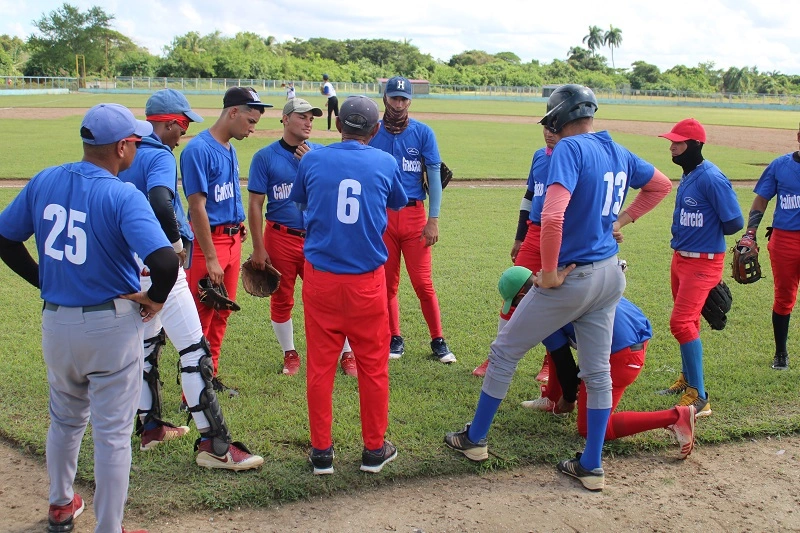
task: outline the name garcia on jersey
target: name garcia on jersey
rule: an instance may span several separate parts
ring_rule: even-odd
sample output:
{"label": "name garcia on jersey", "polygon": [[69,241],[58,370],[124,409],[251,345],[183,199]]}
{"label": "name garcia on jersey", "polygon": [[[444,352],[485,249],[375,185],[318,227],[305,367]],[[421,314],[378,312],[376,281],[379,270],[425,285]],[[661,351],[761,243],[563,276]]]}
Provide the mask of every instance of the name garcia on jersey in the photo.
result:
{"label": "name garcia on jersey", "polygon": [[685,209],[681,208],[679,222],[681,226],[694,227],[703,227],[703,213],[699,211],[693,212],[686,211]]}
{"label": "name garcia on jersey", "polygon": [[800,196],[796,195],[780,195],[779,198],[780,204],[780,208],[785,210],[794,209],[800,209]]}
{"label": "name garcia on jersey", "polygon": [[272,189],[273,193],[273,200],[283,200],[288,199],[291,192],[293,184],[291,183],[283,183],[274,185]]}
{"label": "name garcia on jersey", "polygon": [[216,202],[220,202],[234,197],[234,187],[233,183],[228,183],[221,185],[214,185],[214,198]]}

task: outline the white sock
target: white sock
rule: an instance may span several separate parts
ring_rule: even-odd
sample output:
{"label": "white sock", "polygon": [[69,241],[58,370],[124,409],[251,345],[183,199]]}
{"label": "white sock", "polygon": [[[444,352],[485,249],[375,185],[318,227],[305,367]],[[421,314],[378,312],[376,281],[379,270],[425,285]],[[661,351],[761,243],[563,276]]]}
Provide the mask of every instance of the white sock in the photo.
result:
{"label": "white sock", "polygon": [[342,350],[342,354],[346,353],[347,352],[352,351],[350,346],[348,338],[346,336]]}
{"label": "white sock", "polygon": [[284,352],[292,350],[295,350],[293,338],[293,322],[291,318],[289,320],[283,323],[278,323],[272,320],[272,325],[278,341],[281,347]]}

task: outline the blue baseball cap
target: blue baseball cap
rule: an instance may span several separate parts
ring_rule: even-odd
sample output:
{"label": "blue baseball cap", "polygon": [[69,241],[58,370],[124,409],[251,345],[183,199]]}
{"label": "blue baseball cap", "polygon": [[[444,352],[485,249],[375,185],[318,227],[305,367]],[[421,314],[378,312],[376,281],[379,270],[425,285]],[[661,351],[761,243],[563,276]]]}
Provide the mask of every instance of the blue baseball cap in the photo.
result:
{"label": "blue baseball cap", "polygon": [[339,116],[342,126],[342,130],[347,133],[370,133],[378,121],[378,105],[371,99],[362,95],[354,95],[347,98],[342,105],[340,111]]}
{"label": "blue baseball cap", "polygon": [[137,120],[130,110],[122,105],[111,103],[103,103],[94,106],[86,114],[82,122],[80,131],[83,142],[90,145],[103,145],[112,144],[131,136],[146,137],[154,131],[150,122]]}
{"label": "blue baseball cap", "polygon": [[502,313],[506,314],[510,311],[514,299],[533,273],[527,268],[520,266],[513,266],[504,271],[498,283],[498,289],[504,301]]}
{"label": "blue baseball cap", "polygon": [[412,83],[406,78],[399,75],[388,80],[386,85],[385,92],[386,96],[391,97],[398,97],[396,96],[404,97],[408,99],[412,99]]}
{"label": "blue baseball cap", "polygon": [[145,108],[145,116],[169,114],[184,114],[190,121],[197,122],[203,122],[204,120],[201,116],[191,110],[190,104],[184,95],[180,92],[174,89],[164,89],[154,93],[147,101]]}

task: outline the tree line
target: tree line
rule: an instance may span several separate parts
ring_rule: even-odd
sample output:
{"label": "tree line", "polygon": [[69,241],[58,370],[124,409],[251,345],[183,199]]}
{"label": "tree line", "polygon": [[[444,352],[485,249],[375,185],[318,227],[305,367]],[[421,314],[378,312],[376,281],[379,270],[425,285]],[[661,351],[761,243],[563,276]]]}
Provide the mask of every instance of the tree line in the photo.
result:
{"label": "tree line", "polygon": [[[109,77],[232,78],[284,80],[290,81],[318,80],[327,72],[334,81],[370,83],[379,78],[400,74],[413,79],[426,79],[436,85],[487,86],[542,86],[548,84],[579,83],[598,89],[777,94],[800,94],[800,76],[783,74],[777,71],[761,72],[754,66],[717,69],[712,61],[694,66],[677,65],[662,72],[657,66],[642,60],[634,62],[629,70],[615,68],[613,60],[614,49],[622,45],[622,30],[611,25],[608,31],[592,25],[580,45],[570,47],[563,59],[524,62],[513,52],[488,53],[480,50],[468,50],[452,56],[448,61],[435,60],[407,40],[369,39],[334,40],[325,38],[295,39],[280,43],[272,36],[265,37],[251,32],[241,32],[231,37],[217,31],[206,35],[190,32],[174,38],[160,56],[154,55],[127,36],[113,29],[114,16],[96,5],[83,12],[68,2],[33,22],[37,31],[24,40],[6,35],[0,35],[0,74],[34,76],[76,76],[76,56],[84,63],[87,76]],[[599,52],[605,45],[611,50],[611,64]]]}

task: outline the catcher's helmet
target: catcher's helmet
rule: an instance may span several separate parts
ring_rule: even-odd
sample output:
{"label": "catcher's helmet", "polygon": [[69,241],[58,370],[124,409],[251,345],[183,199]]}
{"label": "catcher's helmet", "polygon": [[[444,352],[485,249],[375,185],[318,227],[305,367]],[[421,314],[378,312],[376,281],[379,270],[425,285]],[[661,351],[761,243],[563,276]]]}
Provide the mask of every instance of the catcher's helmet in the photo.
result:
{"label": "catcher's helmet", "polygon": [[558,133],[567,123],[583,117],[593,117],[598,107],[596,98],[592,90],[587,87],[575,84],[567,84],[558,88],[550,95],[547,106],[547,114],[538,122],[554,133]]}

